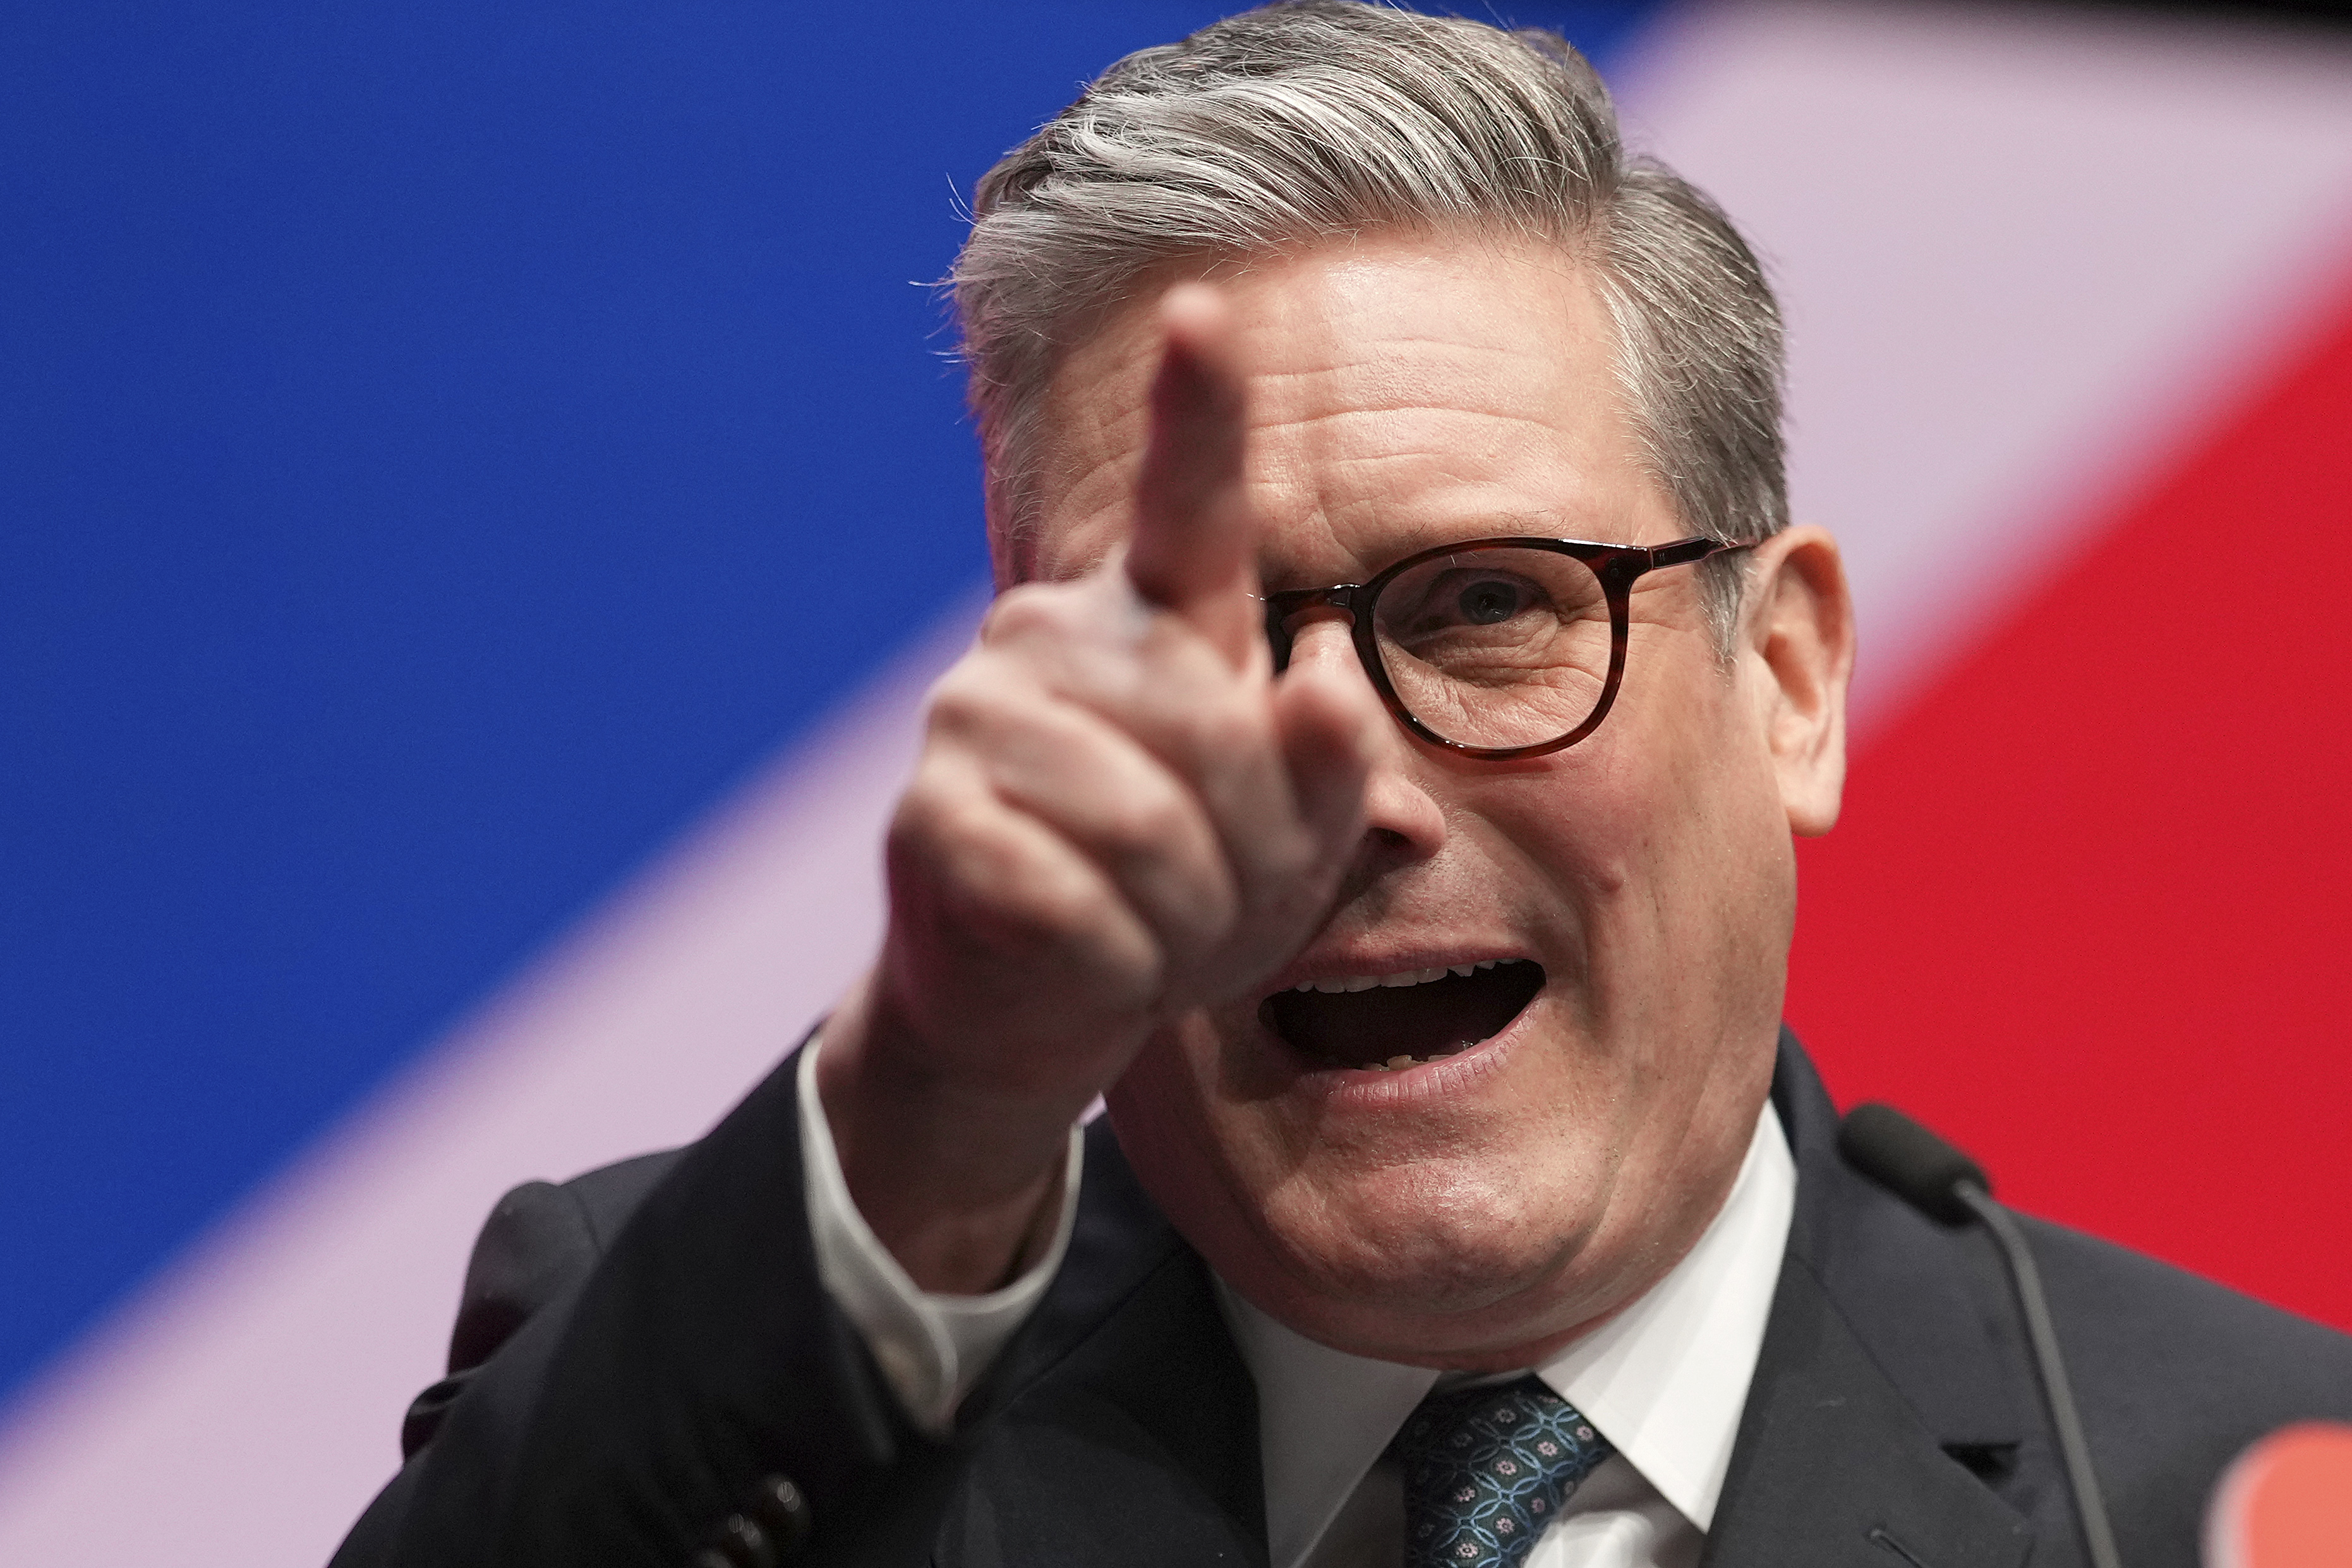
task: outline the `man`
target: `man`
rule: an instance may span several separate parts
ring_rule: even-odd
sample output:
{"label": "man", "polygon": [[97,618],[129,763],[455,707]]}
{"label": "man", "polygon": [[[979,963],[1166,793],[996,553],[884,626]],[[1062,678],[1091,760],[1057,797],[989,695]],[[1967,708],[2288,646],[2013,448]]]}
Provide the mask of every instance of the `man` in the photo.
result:
{"label": "man", "polygon": [[[478,1247],[445,1381],[410,1412],[407,1464],[338,1557],[344,1563],[919,1563],[2009,1564],[2077,1561],[2082,1538],[2006,1280],[1980,1234],[1943,1228],[1839,1163],[1831,1106],[1779,1017],[1795,893],[1790,834],[1827,831],[1839,810],[1852,616],[1833,542],[1785,521],[1778,423],[1779,324],[1759,268],[1723,216],[1666,170],[1625,160],[1601,84],[1557,39],[1327,0],[1257,11],[1123,62],[987,177],[958,275],[1003,594],[977,645],[943,681],[887,848],[892,911],[882,953],[810,1042],[695,1148],[509,1195]],[[2033,1228],[2127,1563],[2189,1563],[2205,1488],[2237,1447],[2296,1415],[2352,1413],[2352,1342],[2095,1243]]]}

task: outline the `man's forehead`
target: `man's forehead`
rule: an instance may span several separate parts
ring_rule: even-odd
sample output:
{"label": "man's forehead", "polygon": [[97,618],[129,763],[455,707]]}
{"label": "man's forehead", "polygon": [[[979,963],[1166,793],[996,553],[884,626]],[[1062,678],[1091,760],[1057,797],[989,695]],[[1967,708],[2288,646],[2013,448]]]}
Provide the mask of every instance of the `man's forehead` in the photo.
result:
{"label": "man's forehead", "polygon": [[[1526,537],[1586,540],[1598,542],[1655,542],[1675,531],[1667,524],[1650,526],[1597,510],[1578,514],[1567,509],[1521,509],[1427,517],[1414,522],[1343,530],[1332,527],[1325,518],[1269,521],[1255,553],[1260,579],[1268,592],[1365,580],[1395,562],[1427,549],[1485,538]],[[1087,575],[1119,555],[1126,537],[1122,531],[1105,536],[1097,532],[1040,543],[1013,580],[1066,581]]]}
{"label": "man's forehead", "polygon": [[[1296,571],[1328,582],[1348,559],[1369,568],[1420,547],[1486,532],[1612,538],[1628,526],[1626,488],[1645,479],[1623,410],[1608,314],[1554,247],[1400,236],[1286,257],[1222,279],[1235,311],[1249,392],[1248,466],[1252,495],[1270,531],[1262,558],[1269,578]],[[1150,301],[1140,301],[1072,350],[1057,374],[1027,449],[1033,502],[1007,575],[1071,577],[1103,561],[1129,528],[1150,426],[1149,389],[1160,351]]]}

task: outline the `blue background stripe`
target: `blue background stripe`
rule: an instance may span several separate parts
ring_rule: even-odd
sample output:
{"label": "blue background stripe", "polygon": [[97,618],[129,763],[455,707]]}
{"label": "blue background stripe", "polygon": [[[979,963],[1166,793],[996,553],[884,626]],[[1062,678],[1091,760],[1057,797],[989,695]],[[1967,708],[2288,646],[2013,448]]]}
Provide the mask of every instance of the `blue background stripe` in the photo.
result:
{"label": "blue background stripe", "polygon": [[[1114,56],[1209,20],[1213,5],[396,4],[140,5],[42,0],[0,19],[0,984],[6,998],[0,1057],[0,1393],[413,1053],[984,573],[971,451],[931,279],[944,270],[961,230],[952,195]],[[1645,7],[1526,5],[1605,56]]]}

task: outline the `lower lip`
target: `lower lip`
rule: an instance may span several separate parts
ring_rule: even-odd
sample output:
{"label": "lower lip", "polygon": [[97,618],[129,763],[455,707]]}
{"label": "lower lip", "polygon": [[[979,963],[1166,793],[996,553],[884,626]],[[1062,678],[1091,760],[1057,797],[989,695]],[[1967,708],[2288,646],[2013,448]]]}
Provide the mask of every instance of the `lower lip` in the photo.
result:
{"label": "lower lip", "polygon": [[1402,1068],[1382,1069],[1307,1067],[1294,1079],[1294,1090],[1313,1099],[1319,1106],[1337,1110],[1396,1110],[1418,1109],[1469,1093],[1503,1071],[1508,1057],[1529,1029],[1531,1017],[1546,993],[1540,990],[1500,1032],[1451,1055]]}

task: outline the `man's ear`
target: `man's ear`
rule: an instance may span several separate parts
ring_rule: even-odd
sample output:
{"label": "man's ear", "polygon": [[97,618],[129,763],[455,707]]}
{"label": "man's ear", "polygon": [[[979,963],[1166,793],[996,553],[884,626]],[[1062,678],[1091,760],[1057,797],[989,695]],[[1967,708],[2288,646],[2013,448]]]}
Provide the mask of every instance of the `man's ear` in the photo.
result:
{"label": "man's ear", "polygon": [[1852,604],[1838,546],[1825,529],[1793,527],[1753,547],[1745,594],[1743,662],[1749,663],[1766,739],[1791,830],[1800,835],[1822,835],[1833,826],[1839,814],[1845,768],[1845,706],[1855,647]]}

